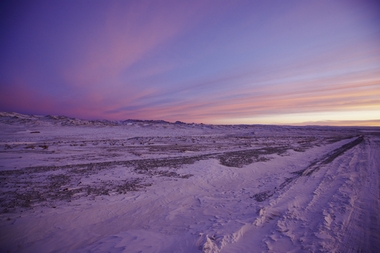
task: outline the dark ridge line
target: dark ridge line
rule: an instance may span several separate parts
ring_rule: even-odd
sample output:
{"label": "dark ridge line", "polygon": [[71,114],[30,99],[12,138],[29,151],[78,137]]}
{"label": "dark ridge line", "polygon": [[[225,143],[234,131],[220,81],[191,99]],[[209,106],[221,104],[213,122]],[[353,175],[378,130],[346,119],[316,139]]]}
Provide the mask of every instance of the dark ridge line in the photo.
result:
{"label": "dark ridge line", "polygon": [[[241,156],[253,158],[253,157],[257,158],[261,155],[264,155],[276,153],[280,154],[286,151],[289,147],[280,146],[275,147],[268,147],[256,149],[248,149],[233,151],[220,152],[205,154],[190,156],[180,156],[165,158],[152,158],[117,161],[112,161],[89,163],[58,165],[49,165],[25,167],[17,170],[8,170],[0,171],[0,176],[4,176],[11,175],[29,173],[40,173],[48,171],[54,171],[62,169],[74,169],[91,170],[96,167],[100,167],[120,165],[124,165],[128,167],[135,167],[141,169],[141,164],[155,164],[155,167],[166,167],[165,165],[182,161],[182,164],[191,164],[197,161],[215,158],[220,160],[221,164],[230,167],[235,167],[239,168],[243,166],[235,166],[232,164],[224,162],[226,157],[241,158]],[[252,161],[242,165],[246,165],[254,162],[253,159]]]}

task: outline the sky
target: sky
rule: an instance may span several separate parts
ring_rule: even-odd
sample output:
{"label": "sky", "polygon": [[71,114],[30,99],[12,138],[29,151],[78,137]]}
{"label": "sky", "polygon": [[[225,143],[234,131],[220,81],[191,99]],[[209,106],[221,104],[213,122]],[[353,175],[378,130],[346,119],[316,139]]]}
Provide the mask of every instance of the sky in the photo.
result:
{"label": "sky", "polygon": [[365,0],[267,0],[231,1],[227,0],[157,1],[56,0],[42,1],[17,1],[5,0],[0,6],[0,111],[42,115],[63,115],[85,119],[107,119],[112,120],[145,119],[217,124],[361,125],[380,126],[380,2]]}

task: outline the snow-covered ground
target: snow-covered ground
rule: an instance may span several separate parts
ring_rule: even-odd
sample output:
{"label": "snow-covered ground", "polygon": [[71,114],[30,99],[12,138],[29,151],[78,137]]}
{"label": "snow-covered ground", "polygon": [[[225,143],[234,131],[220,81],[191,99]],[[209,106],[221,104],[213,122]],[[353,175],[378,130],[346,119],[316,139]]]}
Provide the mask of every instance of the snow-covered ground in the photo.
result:
{"label": "snow-covered ground", "polygon": [[161,121],[89,121],[53,116],[31,116],[12,113],[0,113],[0,252],[246,252],[380,252],[380,128],[297,127],[252,125],[222,126],[198,124],[172,123]]}

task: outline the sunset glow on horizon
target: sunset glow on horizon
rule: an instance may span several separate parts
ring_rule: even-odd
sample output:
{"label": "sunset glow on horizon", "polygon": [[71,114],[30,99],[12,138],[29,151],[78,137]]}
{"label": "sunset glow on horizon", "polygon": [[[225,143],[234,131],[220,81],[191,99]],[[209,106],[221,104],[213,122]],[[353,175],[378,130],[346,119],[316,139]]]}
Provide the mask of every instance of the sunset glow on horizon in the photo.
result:
{"label": "sunset glow on horizon", "polygon": [[87,119],[108,119],[112,120],[143,119],[219,124],[242,124],[339,125],[380,126],[380,2],[367,0],[329,1],[166,1],[70,1],[5,1],[1,6],[0,111],[45,115],[62,115]]}

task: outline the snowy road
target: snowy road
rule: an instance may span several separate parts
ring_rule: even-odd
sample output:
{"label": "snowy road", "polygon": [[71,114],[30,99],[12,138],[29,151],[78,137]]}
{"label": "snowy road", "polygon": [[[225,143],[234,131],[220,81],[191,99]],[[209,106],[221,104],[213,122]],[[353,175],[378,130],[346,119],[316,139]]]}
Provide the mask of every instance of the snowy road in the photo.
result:
{"label": "snowy road", "polygon": [[[229,245],[222,250],[222,252],[249,252],[249,249],[255,248],[270,252],[380,252],[380,246],[380,166],[379,162],[380,150],[378,138],[366,138],[363,142],[344,153],[326,165],[320,167],[318,171],[306,176],[301,176],[292,182],[280,193],[271,197],[269,201],[261,207],[260,214],[253,226],[248,229],[237,243]],[[262,241],[266,244],[267,249],[263,248]]]}
{"label": "snowy road", "polygon": [[55,121],[32,123],[19,123],[13,119],[1,125],[0,166],[1,192],[0,235],[0,252],[197,252],[213,253],[244,252],[380,252],[380,131],[376,128],[369,129],[305,127],[181,125],[152,122],[130,122],[126,125],[106,126],[57,126]]}

